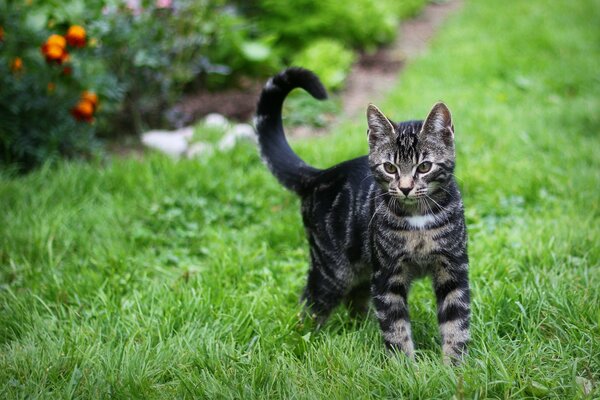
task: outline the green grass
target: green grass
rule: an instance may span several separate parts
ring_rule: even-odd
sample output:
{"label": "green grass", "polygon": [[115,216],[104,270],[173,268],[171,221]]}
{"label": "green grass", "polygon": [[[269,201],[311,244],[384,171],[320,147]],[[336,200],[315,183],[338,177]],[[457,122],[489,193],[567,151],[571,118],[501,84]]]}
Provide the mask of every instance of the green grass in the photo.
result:
{"label": "green grass", "polygon": [[[600,49],[600,2],[596,0],[536,2],[472,0],[437,36],[430,51],[410,66],[381,108],[398,119],[422,118],[434,102],[443,98],[454,112],[458,153],[458,175],[465,201],[469,231],[473,298],[472,345],[464,367],[452,368],[442,366],[433,295],[428,280],[417,283],[410,296],[414,335],[419,352],[416,363],[385,354],[374,316],[353,322],[342,307],[323,330],[315,332],[299,320],[298,298],[308,264],[297,200],[275,183],[249,144],[199,161],[174,161],[155,155],[94,165],[65,163],[18,178],[5,175],[0,182],[0,398],[332,398],[563,398],[599,397],[600,378],[600,136]],[[330,136],[293,143],[299,154],[319,167],[366,153],[365,121],[358,115]]]}

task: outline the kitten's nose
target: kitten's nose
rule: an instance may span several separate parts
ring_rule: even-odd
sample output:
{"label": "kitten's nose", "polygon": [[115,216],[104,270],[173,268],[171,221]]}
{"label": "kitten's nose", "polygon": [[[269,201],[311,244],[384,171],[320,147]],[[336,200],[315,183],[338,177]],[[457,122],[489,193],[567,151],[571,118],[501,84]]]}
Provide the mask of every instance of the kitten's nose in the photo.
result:
{"label": "kitten's nose", "polygon": [[405,188],[399,187],[401,188],[399,188],[402,193],[404,193],[405,196],[409,196],[408,195],[412,189],[411,187]]}

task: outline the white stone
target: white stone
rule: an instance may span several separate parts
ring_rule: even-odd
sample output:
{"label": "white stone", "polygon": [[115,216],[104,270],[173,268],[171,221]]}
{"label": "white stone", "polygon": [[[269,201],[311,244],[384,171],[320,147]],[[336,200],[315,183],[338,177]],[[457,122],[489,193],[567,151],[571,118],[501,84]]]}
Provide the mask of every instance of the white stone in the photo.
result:
{"label": "white stone", "polygon": [[146,146],[157,150],[174,157],[180,157],[186,150],[188,146],[188,142],[185,136],[180,133],[179,134],[175,134],[169,131],[155,130],[142,134],[142,143]]}
{"label": "white stone", "polygon": [[205,117],[204,122],[205,126],[209,127],[226,129],[229,125],[229,121],[222,115],[217,113],[212,113],[210,114],[209,114]]}
{"label": "white stone", "polygon": [[237,136],[235,137],[249,139],[255,141],[257,140],[255,130],[252,125],[243,123],[239,124],[235,124],[231,131]]}
{"label": "white stone", "polygon": [[193,126],[187,126],[171,132],[174,134],[177,134],[181,135],[189,141],[193,138],[194,133],[195,129]]}
{"label": "white stone", "polygon": [[187,158],[195,158],[199,157],[203,155],[210,155],[214,151],[213,147],[209,144],[205,142],[196,142],[191,144],[187,150],[186,153]]}
{"label": "white stone", "polygon": [[256,136],[254,129],[251,125],[247,124],[236,124],[227,132],[219,142],[217,146],[222,151],[226,151],[232,149],[236,145],[237,141],[242,140],[249,140],[254,142],[258,142]]}
{"label": "white stone", "polygon": [[217,146],[220,151],[226,151],[232,149],[235,145],[237,140],[235,136],[231,133],[227,133],[219,142]]}

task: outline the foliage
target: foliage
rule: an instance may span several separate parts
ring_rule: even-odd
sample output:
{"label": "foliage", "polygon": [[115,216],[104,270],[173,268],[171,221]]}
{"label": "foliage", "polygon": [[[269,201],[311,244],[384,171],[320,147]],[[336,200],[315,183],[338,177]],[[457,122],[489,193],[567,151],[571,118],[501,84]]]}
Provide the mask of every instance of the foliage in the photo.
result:
{"label": "foliage", "polygon": [[14,2],[9,4],[2,2],[0,6],[0,26],[2,30],[0,41],[0,136],[0,165],[14,164],[18,168],[27,170],[41,162],[61,156],[90,155],[95,146],[93,120],[98,107],[98,97],[95,92],[100,85],[103,76],[94,74],[92,70],[98,63],[90,47],[86,46],[85,29],[79,26],[69,26],[68,22],[48,19],[46,15],[28,11],[28,5]]}
{"label": "foliage", "polygon": [[[393,11],[400,19],[404,19],[408,18],[413,17],[418,14],[418,13],[428,1],[426,0],[380,0],[386,3],[386,7],[393,10]],[[443,3],[449,0],[434,0],[428,2],[434,2]]]}
{"label": "foliage", "polygon": [[398,20],[392,1],[359,0],[342,4],[334,0],[299,0],[291,2],[283,2],[275,0],[257,0],[256,5],[257,25],[260,32],[272,32],[277,35],[277,43],[281,46],[284,56],[290,57],[297,51],[320,38],[332,38],[352,47],[359,48],[372,47],[378,44],[389,42],[395,36]]}
{"label": "foliage", "polygon": [[[26,169],[62,155],[90,155],[96,143],[95,136],[112,137],[128,132],[135,133],[175,121],[178,116],[165,113],[184,91],[199,88],[217,89],[236,84],[245,78],[270,75],[292,60],[319,70],[331,88],[339,88],[353,58],[346,47],[370,47],[390,40],[394,36],[397,20],[403,7],[425,1],[413,0],[403,2],[362,0],[339,7],[337,2],[298,0],[290,3],[265,0],[246,2],[230,0],[65,0],[32,0],[27,2],[11,1],[0,3],[0,25],[4,38],[0,43],[0,73],[2,116],[0,124],[2,164],[18,164]],[[62,37],[74,26],[68,52],[63,52],[53,43],[47,43],[52,34]],[[87,102],[81,93],[92,90],[98,96],[96,103]],[[252,19],[253,11],[260,11],[260,18]],[[68,64],[68,74],[57,64]]]}
{"label": "foliage", "polygon": [[[238,146],[232,153],[176,162],[153,154],[143,159],[117,159],[105,166],[62,162],[53,171],[45,167],[25,177],[0,177],[0,202],[4,205],[0,226],[0,387],[1,398],[326,398],[330,399],[405,398],[598,398],[600,377],[598,307],[600,303],[600,216],[597,191],[600,181],[599,129],[600,83],[597,78],[600,8],[597,0],[540,2],[471,0],[442,30],[428,53],[409,67],[380,109],[399,120],[423,117],[434,102],[443,98],[453,111],[458,153],[458,179],[464,195],[470,242],[473,311],[471,352],[462,368],[443,367],[436,324],[435,299],[428,281],[419,281],[410,292],[413,332],[419,352],[415,363],[385,353],[375,317],[353,322],[342,307],[322,329],[315,331],[299,319],[299,300],[308,258],[297,198],[281,188],[265,168],[253,146]],[[300,156],[320,168],[366,153],[365,122],[345,121],[331,136],[292,143]]]}
{"label": "foliage", "polygon": [[222,0],[195,1],[191,0],[146,2],[132,8],[124,3],[117,2],[113,5],[105,7],[102,16],[90,22],[98,36],[103,38],[98,48],[99,54],[106,60],[110,72],[120,83],[126,94],[125,101],[122,105],[121,122],[139,132],[148,126],[164,125],[164,111],[178,99],[187,85],[200,78],[208,87],[221,87],[242,74],[253,75],[263,70],[271,71],[278,68],[278,63],[268,44],[269,38],[251,39],[244,27],[244,20]]}
{"label": "foliage", "polygon": [[309,45],[292,58],[292,65],[297,65],[314,71],[319,77],[328,90],[332,90],[339,89],[343,84],[353,62],[355,58],[353,52],[345,48],[340,42],[330,39],[319,39]]}
{"label": "foliage", "polygon": [[335,117],[341,111],[341,103],[340,99],[336,97],[332,97],[325,101],[319,101],[315,99],[310,95],[299,89],[293,92],[286,98],[283,109],[285,124],[292,126],[306,126],[319,128],[326,127]]}
{"label": "foliage", "polygon": [[[146,127],[164,124],[164,110],[181,96],[185,86],[202,76],[210,84],[222,85],[243,73],[249,75],[275,70],[280,66],[269,46],[269,37],[253,39],[244,28],[244,20],[222,0],[196,1],[186,0],[134,1],[124,2],[117,0],[85,2],[78,0],[64,1],[41,0],[30,2],[0,2],[0,26],[3,30],[0,45],[0,83],[3,89],[0,95],[0,151],[2,164],[15,164],[25,170],[59,156],[89,154],[96,144],[94,135],[113,136],[124,131],[139,132]],[[92,107],[81,94],[86,90],[93,90],[98,96]],[[73,116],[90,124],[74,122]]]}

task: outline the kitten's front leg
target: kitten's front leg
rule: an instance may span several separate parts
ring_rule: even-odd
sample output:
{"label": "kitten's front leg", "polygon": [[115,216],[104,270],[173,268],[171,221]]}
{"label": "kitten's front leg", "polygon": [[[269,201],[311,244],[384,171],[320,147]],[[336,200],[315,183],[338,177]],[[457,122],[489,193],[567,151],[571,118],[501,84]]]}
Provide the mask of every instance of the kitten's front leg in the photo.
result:
{"label": "kitten's front leg", "polygon": [[410,282],[408,274],[402,271],[394,271],[390,269],[383,269],[375,272],[373,276],[373,283],[372,287],[374,304],[387,349],[397,349],[402,350],[409,358],[414,358],[414,346],[412,338],[411,327],[408,310],[407,297]]}
{"label": "kitten's front leg", "polygon": [[470,293],[468,279],[468,263],[449,262],[440,264],[433,275],[433,283],[438,305],[438,317],[445,363],[458,363],[466,352],[466,346],[469,339],[470,309]]}

